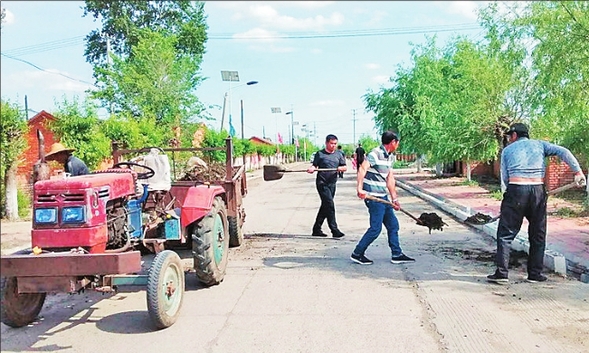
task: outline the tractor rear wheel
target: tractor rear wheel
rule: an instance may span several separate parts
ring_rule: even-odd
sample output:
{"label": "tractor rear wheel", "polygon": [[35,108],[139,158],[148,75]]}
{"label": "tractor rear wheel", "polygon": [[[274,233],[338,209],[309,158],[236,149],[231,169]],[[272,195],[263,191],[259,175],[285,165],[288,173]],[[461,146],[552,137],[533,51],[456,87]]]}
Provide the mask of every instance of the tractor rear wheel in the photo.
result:
{"label": "tractor rear wheel", "polygon": [[235,217],[231,216],[228,217],[229,232],[230,236],[229,247],[239,247],[242,243],[244,238],[241,225],[240,227],[241,220],[239,215]]}
{"label": "tractor rear wheel", "polygon": [[183,299],[185,286],[185,280],[184,271],[181,259],[176,252],[169,250],[165,250],[157,254],[152,264],[149,269],[147,284],[147,302],[148,312],[157,329],[161,329],[166,328],[174,324],[178,316]]}
{"label": "tractor rear wheel", "polygon": [[199,222],[192,229],[192,250],[194,261],[194,266],[198,280],[204,284],[209,286],[219,284],[223,279],[225,274],[228,261],[228,251],[230,238],[226,207],[222,198],[217,196],[214,199],[211,211]]}
{"label": "tractor rear wheel", "polygon": [[16,328],[28,325],[36,319],[42,308],[46,297],[46,293],[18,293],[17,277],[0,277],[0,292],[1,297],[0,310],[1,322],[9,326]]}

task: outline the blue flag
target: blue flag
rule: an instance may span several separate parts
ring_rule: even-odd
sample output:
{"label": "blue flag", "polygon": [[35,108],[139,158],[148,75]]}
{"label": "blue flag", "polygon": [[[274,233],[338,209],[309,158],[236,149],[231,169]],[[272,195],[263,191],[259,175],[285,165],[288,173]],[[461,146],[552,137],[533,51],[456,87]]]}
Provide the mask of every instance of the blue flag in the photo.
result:
{"label": "blue flag", "polygon": [[232,137],[234,137],[236,133],[234,126],[232,124],[232,117],[230,113],[229,116],[229,132]]}

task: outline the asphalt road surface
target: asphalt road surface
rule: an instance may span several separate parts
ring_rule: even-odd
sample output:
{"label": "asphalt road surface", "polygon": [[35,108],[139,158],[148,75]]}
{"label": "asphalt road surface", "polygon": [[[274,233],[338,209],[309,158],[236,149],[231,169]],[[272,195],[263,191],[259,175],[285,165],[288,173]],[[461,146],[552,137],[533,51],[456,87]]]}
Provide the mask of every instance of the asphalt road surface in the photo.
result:
{"label": "asphalt road surface", "polygon": [[241,247],[230,249],[230,258],[226,277],[221,284],[207,288],[201,286],[192,272],[187,273],[185,298],[178,321],[166,330],[154,331],[147,313],[145,291],[139,290],[107,295],[89,292],[78,295],[49,295],[38,321],[28,327],[17,329],[1,326],[1,352],[59,351],[64,352],[355,352],[589,352],[589,285],[552,275],[547,283],[533,284],[525,282],[525,256],[515,253],[510,285],[503,286],[486,283],[485,276],[493,271],[494,244],[492,239],[462,224],[425,202],[399,189],[400,201],[405,209],[417,217],[423,212],[437,212],[449,226],[442,231],[433,230],[432,234],[402,213],[397,213],[401,226],[401,244],[405,253],[417,259],[415,264],[392,265],[385,234],[381,235],[365,254],[375,262],[369,267],[350,262],[349,256],[368,225],[368,215],[365,205],[355,196],[355,175],[352,171],[339,180],[335,199],[339,226],[346,236],[340,239],[310,237],[312,224],[319,205],[313,176],[303,173],[288,173],[279,181],[265,182],[260,178],[249,181],[249,192],[244,201],[247,215],[244,230],[246,239]]}

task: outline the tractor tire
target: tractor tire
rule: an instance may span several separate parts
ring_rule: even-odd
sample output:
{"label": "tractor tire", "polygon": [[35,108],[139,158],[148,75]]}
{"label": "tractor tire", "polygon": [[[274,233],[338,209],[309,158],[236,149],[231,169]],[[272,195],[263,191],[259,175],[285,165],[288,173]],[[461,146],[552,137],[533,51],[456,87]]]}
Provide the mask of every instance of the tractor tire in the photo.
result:
{"label": "tractor tire", "polygon": [[244,238],[242,230],[240,225],[239,224],[239,216],[235,217],[231,216],[228,216],[229,233],[230,237],[229,246],[232,247],[239,247],[243,242]]}
{"label": "tractor tire", "polygon": [[26,326],[36,319],[42,308],[46,297],[46,293],[18,293],[17,277],[0,277],[0,292],[1,297],[0,310],[1,322],[11,327],[16,328]]}
{"label": "tractor tire", "polygon": [[185,279],[182,261],[176,252],[169,250],[164,250],[156,255],[148,271],[147,290],[147,304],[149,316],[157,329],[161,329],[166,328],[174,324],[178,317],[183,300],[185,285]]}
{"label": "tractor tire", "polygon": [[194,260],[194,267],[198,280],[205,285],[210,286],[219,284],[224,278],[228,261],[228,251],[230,238],[226,207],[221,197],[215,197],[211,211],[192,228],[192,252]]}

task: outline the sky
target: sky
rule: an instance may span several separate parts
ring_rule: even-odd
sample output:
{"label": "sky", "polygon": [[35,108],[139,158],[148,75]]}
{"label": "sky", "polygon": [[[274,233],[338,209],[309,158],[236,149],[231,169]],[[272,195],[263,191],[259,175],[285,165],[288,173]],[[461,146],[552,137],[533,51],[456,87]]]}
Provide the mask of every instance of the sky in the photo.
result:
{"label": "sky", "polygon": [[[200,74],[205,78],[195,93],[214,119],[206,124],[215,129],[220,129],[224,95],[228,95],[224,128],[228,130],[229,111],[237,137],[241,137],[241,105],[243,101],[243,135],[262,137],[275,141],[279,133],[285,143],[289,142],[292,129],[295,136],[307,136],[320,147],[328,134],[336,134],[341,144],[356,143],[362,135],[379,138],[373,122],[374,113],[365,111],[364,94],[391,87],[390,79],[399,67],[411,67],[410,57],[413,46],[425,43],[427,36],[436,36],[439,47],[458,34],[478,40],[485,34],[477,23],[476,9],[487,5],[483,1],[206,1],[204,6],[209,35]],[[101,26],[101,22],[83,16],[83,1],[2,1],[0,5],[8,11],[1,35],[1,97],[25,108],[25,95],[30,117],[42,110],[54,112],[64,97],[71,101],[75,97],[83,99],[93,84],[92,67],[84,58],[85,35]],[[239,82],[222,81],[221,71],[238,71]],[[105,109],[99,109],[99,116],[105,118],[109,115]],[[280,108],[280,113],[272,113],[272,108]]]}

